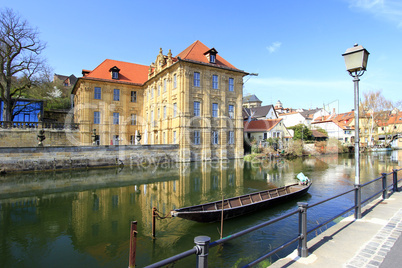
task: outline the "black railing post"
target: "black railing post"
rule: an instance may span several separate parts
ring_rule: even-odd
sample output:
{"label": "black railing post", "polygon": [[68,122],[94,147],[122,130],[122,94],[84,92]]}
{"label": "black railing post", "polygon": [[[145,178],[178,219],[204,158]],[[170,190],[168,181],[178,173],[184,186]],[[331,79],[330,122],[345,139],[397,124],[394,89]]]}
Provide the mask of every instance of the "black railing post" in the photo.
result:
{"label": "black railing post", "polygon": [[387,199],[388,197],[387,181],[387,174],[385,173],[380,174],[382,175],[382,182],[383,192],[382,197],[383,199]]}
{"label": "black railing post", "polygon": [[304,202],[298,202],[299,218],[299,232],[300,238],[298,248],[298,256],[301,257],[307,257],[308,255],[307,240],[307,210],[308,204]]}
{"label": "black railing post", "polygon": [[398,188],[398,184],[397,173],[397,169],[393,169],[393,190],[394,192],[398,192],[399,191]]}
{"label": "black railing post", "polygon": [[359,184],[355,184],[355,219],[361,219],[361,186]]}
{"label": "black railing post", "polygon": [[197,249],[196,256],[197,254],[197,263],[196,267],[199,268],[207,268],[208,266],[208,261],[209,245],[211,238],[207,236],[198,236],[194,238],[194,243],[196,244],[195,248]]}

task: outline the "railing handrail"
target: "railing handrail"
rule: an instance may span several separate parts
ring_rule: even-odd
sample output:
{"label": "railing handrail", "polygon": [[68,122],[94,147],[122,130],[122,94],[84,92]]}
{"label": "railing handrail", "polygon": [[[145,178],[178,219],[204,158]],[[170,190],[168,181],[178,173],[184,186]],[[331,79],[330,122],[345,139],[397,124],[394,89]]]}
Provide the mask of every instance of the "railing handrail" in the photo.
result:
{"label": "railing handrail", "polygon": [[33,129],[41,128],[48,129],[78,129],[79,127],[79,123],[72,123],[52,122],[43,121],[41,122],[37,122],[17,121],[0,121],[0,128],[15,129],[15,128],[20,129],[30,128]]}
{"label": "railing handrail", "polygon": [[[282,216],[276,218],[256,225],[213,242],[209,243],[209,248],[211,248],[229,241],[261,228],[287,218],[301,212],[300,202],[299,204],[299,208]],[[303,237],[300,233],[298,236],[271,250],[271,251],[243,267],[249,267],[258,263],[293,244],[293,243],[302,239],[307,239],[307,237]],[[194,248],[145,267],[149,268],[160,267],[187,257],[195,253],[199,254],[202,252],[198,252],[197,245]],[[385,186],[387,190],[392,186],[394,190],[396,184],[402,180],[397,180],[397,172],[402,171],[402,169],[393,169],[393,172],[387,173],[383,173],[381,177],[375,179],[359,186],[361,188],[381,179],[385,179],[389,174],[394,174],[394,179],[393,184],[389,185],[389,186],[383,183],[383,187]],[[355,205],[341,212],[333,217],[309,230],[305,234],[309,234],[327,224],[331,222],[335,219],[356,208],[356,205]],[[313,204],[305,206],[306,210],[352,192],[356,189],[352,189]],[[386,190],[382,189],[360,203],[363,204],[372,199],[379,194]],[[205,263],[205,258],[202,262]]]}

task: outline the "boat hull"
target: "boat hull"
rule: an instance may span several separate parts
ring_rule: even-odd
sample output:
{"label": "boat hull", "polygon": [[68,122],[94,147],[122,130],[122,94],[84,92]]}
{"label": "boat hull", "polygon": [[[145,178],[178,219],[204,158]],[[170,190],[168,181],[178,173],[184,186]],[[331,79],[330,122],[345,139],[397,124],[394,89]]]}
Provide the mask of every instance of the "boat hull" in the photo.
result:
{"label": "boat hull", "polygon": [[[295,185],[292,186],[294,191],[290,193],[274,197],[256,202],[252,202],[253,197],[267,192],[277,190],[275,189],[254,193],[224,200],[224,206],[234,200],[244,198],[250,196],[251,203],[223,209],[223,219],[226,220],[261,210],[269,208],[279,203],[287,202],[289,200],[297,198],[307,193],[311,184],[307,185]],[[209,207],[214,205],[216,207],[223,203],[221,201],[214,202],[196,206],[183,208],[172,211],[172,216],[194,221],[206,223],[220,221],[222,217],[222,204],[219,209],[201,211],[201,207]],[[285,188],[283,187],[278,189]]]}

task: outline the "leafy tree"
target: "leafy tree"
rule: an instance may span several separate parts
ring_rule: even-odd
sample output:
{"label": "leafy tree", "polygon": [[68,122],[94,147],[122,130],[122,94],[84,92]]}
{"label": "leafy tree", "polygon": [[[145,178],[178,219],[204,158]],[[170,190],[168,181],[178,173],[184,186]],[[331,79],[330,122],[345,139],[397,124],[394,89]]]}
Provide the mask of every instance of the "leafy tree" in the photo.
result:
{"label": "leafy tree", "polygon": [[326,135],[328,138],[328,134],[326,130],[321,128],[317,128],[316,130],[321,133]]}
{"label": "leafy tree", "polygon": [[313,139],[312,133],[310,129],[306,126],[303,124],[299,124],[288,128],[294,130],[294,135],[293,139],[296,140],[308,140],[308,141]]}
{"label": "leafy tree", "polygon": [[46,45],[38,37],[38,30],[30,27],[26,20],[23,19],[11,9],[6,8],[0,12],[0,67],[1,71],[0,76],[0,93],[3,104],[3,121],[12,121],[14,117],[13,112],[19,98],[23,97],[26,92],[38,82],[38,77],[41,77],[46,67],[45,61],[40,55]]}
{"label": "leafy tree", "polygon": [[25,95],[27,98],[40,99],[45,101],[45,105],[44,110],[62,109],[66,109],[70,108],[71,104],[70,94],[71,92],[71,88],[63,85],[62,81],[52,81],[51,76],[52,71],[48,68],[38,82],[33,86],[31,88]]}

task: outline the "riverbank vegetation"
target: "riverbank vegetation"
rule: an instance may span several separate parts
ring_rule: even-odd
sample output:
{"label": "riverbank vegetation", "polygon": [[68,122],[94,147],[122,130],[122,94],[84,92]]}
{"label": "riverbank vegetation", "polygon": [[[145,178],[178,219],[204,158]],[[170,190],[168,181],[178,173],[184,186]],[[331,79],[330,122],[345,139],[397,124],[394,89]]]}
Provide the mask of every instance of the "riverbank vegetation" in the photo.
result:
{"label": "riverbank vegetation", "polygon": [[276,158],[285,158],[290,159],[298,157],[312,155],[333,154],[337,154],[344,153],[348,152],[348,148],[342,145],[337,139],[331,138],[330,140],[324,141],[311,142],[307,143],[302,140],[295,140],[286,147],[281,149],[277,149],[275,150],[273,146],[264,147],[260,146],[256,143],[251,144],[251,153],[244,156],[244,160],[247,161],[264,160]]}

